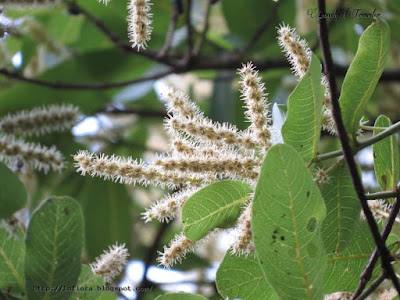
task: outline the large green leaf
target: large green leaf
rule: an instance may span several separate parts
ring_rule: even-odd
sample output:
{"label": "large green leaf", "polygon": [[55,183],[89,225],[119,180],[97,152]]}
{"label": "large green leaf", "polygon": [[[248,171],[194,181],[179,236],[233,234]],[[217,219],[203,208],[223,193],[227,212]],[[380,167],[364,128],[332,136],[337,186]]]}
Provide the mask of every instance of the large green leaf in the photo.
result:
{"label": "large green leaf", "polygon": [[323,276],[326,263],[326,258],[320,231],[321,224],[325,217],[326,211],[322,196],[299,153],[290,146],[285,144],[277,144],[270,149],[267,154],[262,166],[259,180],[256,188],[253,206],[252,228],[254,236],[254,243],[261,267],[267,280],[279,296],[284,299],[322,299],[323,293]]}
{"label": "large green leaf", "polygon": [[23,292],[25,289],[23,263],[24,263],[25,245],[23,239],[23,232],[18,232],[17,236],[10,236],[4,228],[0,228],[0,289],[7,290],[10,286],[12,292]]}
{"label": "large green leaf", "polygon": [[343,251],[350,241],[354,233],[358,226],[360,213],[360,205],[355,191],[353,186],[351,177],[346,164],[342,162],[342,163],[329,173],[329,178],[328,182],[324,183],[321,188],[321,192],[326,204],[327,211],[327,215],[323,223],[321,231],[325,247],[327,253],[333,253],[337,254]]}
{"label": "large green leaf", "polygon": [[374,91],[377,83],[383,71],[387,58],[390,42],[390,29],[387,23],[383,19],[378,19],[365,30],[360,39],[358,49],[354,59],[349,68],[345,77],[342,88],[341,95],[339,100],[343,117],[343,121],[348,134],[356,134],[360,121],[364,112],[364,107]]}
{"label": "large green leaf", "polygon": [[200,295],[195,294],[191,294],[180,292],[178,293],[171,293],[158,296],[155,300],[205,300],[208,299]]}
{"label": "large green leaf", "polygon": [[60,291],[60,286],[73,286],[77,283],[81,268],[81,255],[83,243],[83,215],[79,203],[69,197],[51,197],[41,204],[33,214],[27,231],[25,243],[26,247],[25,264],[25,284],[28,298],[33,300],[40,299],[69,299],[73,291]]}
{"label": "large green leaf", "polygon": [[233,226],[240,214],[241,209],[245,203],[249,199],[249,195],[252,191],[248,185],[241,182],[228,180],[214,183],[204,188],[197,192],[190,198],[185,203],[182,210],[182,216],[184,228],[184,234],[191,240],[198,240],[202,238],[213,228],[228,228]]}
{"label": "large green leaf", "polygon": [[366,222],[360,222],[354,237],[351,242],[343,252],[338,255],[334,254],[328,254],[328,261],[324,277],[324,293],[332,293],[338,291],[346,291],[353,292],[357,286],[359,280],[359,276],[373,251],[374,247],[374,243]]}
{"label": "large green leaf", "polygon": [[316,157],[320,138],[323,111],[322,110],[323,89],[321,83],[321,64],[317,57],[313,54],[309,69],[308,70],[288,99],[288,111],[286,120],[282,127],[282,135],[285,143],[291,145],[298,151],[306,162]]}
{"label": "large green leaf", "polygon": [[266,280],[260,266],[254,256],[242,256],[232,255],[229,250],[228,250],[217,272],[216,279],[217,290],[224,299],[238,299],[254,300],[265,299],[274,300],[278,298]]}
{"label": "large green leaf", "polygon": [[[391,190],[395,188],[399,180],[400,171],[399,152],[399,146],[396,139],[396,135],[392,135],[373,145],[374,165],[375,176],[379,184],[383,190]],[[388,127],[392,125],[392,124],[389,118],[383,115],[378,117],[375,123],[375,127]],[[375,135],[383,131],[383,129],[374,129],[374,135]]]}
{"label": "large green leaf", "polygon": [[85,230],[86,248],[89,258],[92,260],[100,254],[111,245],[116,243],[125,243],[129,248],[131,238],[132,228],[131,199],[124,185],[103,180],[96,178],[90,178],[86,177],[81,179],[85,181],[84,187],[79,195],[79,200],[82,205],[85,217]]}
{"label": "large green leaf", "polygon": [[23,183],[19,180],[18,176],[2,163],[0,163],[0,178],[3,178],[0,182],[0,218],[6,218],[10,216],[15,212],[25,206],[27,196],[25,187]]}
{"label": "large green leaf", "polygon": [[98,275],[93,274],[89,266],[83,264],[81,271],[77,284],[81,289],[75,290],[73,295],[74,299],[94,300],[99,298],[102,292],[96,288],[104,286],[104,282],[102,277]]}

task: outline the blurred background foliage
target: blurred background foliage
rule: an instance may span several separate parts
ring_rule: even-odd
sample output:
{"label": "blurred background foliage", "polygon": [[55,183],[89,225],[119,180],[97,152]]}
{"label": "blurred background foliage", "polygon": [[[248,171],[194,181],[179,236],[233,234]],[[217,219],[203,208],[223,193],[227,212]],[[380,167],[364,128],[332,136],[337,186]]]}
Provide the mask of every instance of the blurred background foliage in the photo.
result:
{"label": "blurred background foliage", "polygon": [[[211,240],[203,245],[199,251],[168,271],[156,267],[157,252],[181,229],[178,221],[168,225],[156,223],[144,223],[139,214],[152,202],[160,198],[166,192],[158,188],[128,186],[80,176],[75,172],[71,156],[80,149],[145,159],[157,153],[168,150],[168,141],[163,130],[164,105],[159,99],[161,88],[171,85],[188,93],[210,117],[219,121],[228,121],[244,129],[246,125],[239,96],[236,69],[250,59],[260,68],[271,103],[285,104],[288,96],[297,83],[276,41],[276,27],[283,22],[295,28],[321,58],[317,42],[317,20],[306,13],[317,5],[314,0],[281,0],[277,2],[264,0],[222,0],[209,6],[209,0],[192,0],[191,18],[192,36],[195,46],[201,38],[207,13],[209,25],[200,53],[181,68],[187,49],[188,30],[184,12],[178,16],[169,54],[164,57],[157,56],[157,51],[163,48],[176,1],[158,0],[152,5],[153,31],[148,50],[140,52],[119,47],[84,12],[89,12],[120,40],[127,43],[126,0],[113,0],[106,6],[94,0],[77,0],[76,2],[64,1],[56,5],[39,7],[4,7],[2,15],[11,19],[29,16],[37,21],[39,34],[22,32],[7,35],[0,40],[0,116],[16,111],[53,103],[69,103],[79,106],[82,112],[79,122],[69,134],[54,134],[38,140],[45,145],[56,145],[64,155],[68,165],[62,172],[45,174],[29,172],[21,175],[29,193],[29,213],[49,195],[69,195],[79,200],[84,211],[85,223],[85,262],[91,261],[115,241],[128,245],[132,261],[120,285],[154,286],[152,293],[126,294],[119,296],[152,299],[163,291],[182,290],[201,293],[213,299],[219,299],[214,284],[215,272],[226,250],[223,240]],[[380,114],[388,115],[393,122],[400,121],[400,34],[400,2],[396,0],[350,0],[346,1],[327,1],[329,13],[338,8],[361,9],[365,12],[379,12],[390,24],[392,31],[390,54],[386,68],[391,73],[380,82],[367,108],[366,118],[371,126]],[[347,18],[329,19],[331,43],[340,83],[347,68],[355,54],[361,33],[373,20],[369,18]],[[373,178],[371,151],[363,151],[359,160],[363,168],[367,186],[372,190],[377,186]],[[107,88],[101,84],[97,87],[90,84],[122,82],[163,73],[169,75],[132,84],[123,84],[119,87]],[[328,133],[323,135],[321,152],[339,148]],[[25,82],[27,78],[40,79],[44,84]],[[67,87],[75,83],[84,86],[79,88]],[[219,247],[209,246],[216,243]]]}

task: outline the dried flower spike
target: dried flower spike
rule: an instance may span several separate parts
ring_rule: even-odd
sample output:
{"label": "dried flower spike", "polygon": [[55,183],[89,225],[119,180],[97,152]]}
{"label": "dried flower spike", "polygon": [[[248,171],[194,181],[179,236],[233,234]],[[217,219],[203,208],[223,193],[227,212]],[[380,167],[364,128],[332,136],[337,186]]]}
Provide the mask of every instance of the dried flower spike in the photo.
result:
{"label": "dried flower spike", "polygon": [[47,107],[38,108],[28,111],[24,110],[13,114],[9,114],[0,121],[0,130],[7,134],[36,135],[45,134],[56,131],[63,131],[70,128],[75,124],[79,114],[79,110],[76,106],[70,105],[52,105]]}
{"label": "dried flower spike", "polygon": [[28,143],[10,136],[0,136],[0,159],[10,164],[15,165],[22,163],[22,164],[26,164],[32,168],[40,171],[42,170],[46,173],[51,169],[55,171],[61,170],[63,166],[63,155],[53,146],[49,148],[38,144]]}
{"label": "dried flower spike", "polygon": [[151,26],[152,20],[151,21],[152,14],[150,14],[150,0],[130,0],[128,5],[128,9],[129,13],[127,20],[128,20],[128,33],[129,39],[132,44],[132,48],[137,47],[138,52],[141,48],[145,49],[147,46],[147,41],[149,41],[152,30]]}
{"label": "dried flower spike", "polygon": [[114,244],[116,245],[110,246],[108,251],[104,250],[104,253],[97,257],[95,262],[91,263],[90,266],[91,269],[94,274],[99,275],[103,277],[105,283],[110,283],[115,277],[119,275],[126,265],[129,254],[127,249],[125,248],[125,244],[118,245],[118,243]]}
{"label": "dried flower spike", "polygon": [[254,249],[254,244],[252,240],[251,221],[252,211],[252,202],[250,202],[245,208],[240,216],[235,229],[236,233],[235,241],[232,246],[231,254],[248,255],[254,253],[255,247]]}

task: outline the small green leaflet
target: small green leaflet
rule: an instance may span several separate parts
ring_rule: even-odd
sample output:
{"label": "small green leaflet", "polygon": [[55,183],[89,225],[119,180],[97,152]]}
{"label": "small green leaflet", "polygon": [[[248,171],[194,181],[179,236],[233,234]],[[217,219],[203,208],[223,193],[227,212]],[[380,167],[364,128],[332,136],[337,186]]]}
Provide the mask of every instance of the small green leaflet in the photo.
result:
{"label": "small green leaflet", "polygon": [[187,200],[182,209],[182,216],[185,236],[194,241],[199,240],[205,236],[209,231],[215,228],[227,228],[232,227],[239,217],[241,209],[246,202],[250,199],[249,195],[252,191],[248,185],[238,181],[226,180],[214,183],[209,185],[195,193],[192,197]]}
{"label": "small green leaflet", "polygon": [[323,276],[326,264],[326,257],[320,232],[320,228],[326,213],[325,205],[319,190],[299,153],[291,146],[284,144],[278,144],[269,149],[262,166],[259,180],[256,189],[253,205],[252,228],[257,256],[265,277],[280,298],[287,300],[294,299],[323,299]]}
{"label": "small green leaflet", "polygon": [[305,161],[309,161],[316,157],[319,143],[321,130],[323,113],[322,108],[322,102],[324,93],[321,83],[321,63],[313,53],[309,69],[289,97],[288,102],[288,108],[287,117],[282,129],[282,135],[285,143],[291,145],[298,151]]}
{"label": "small green leaflet", "polygon": [[353,236],[355,230],[357,229],[360,218],[360,211],[361,209],[357,195],[354,189],[350,175],[346,164],[343,162],[330,172],[328,182],[322,184],[321,193],[325,201],[327,211],[327,215],[322,225],[321,232],[327,254],[334,253],[338,254],[343,251],[350,241]]}
{"label": "small green leaflet", "polygon": [[344,124],[348,134],[356,135],[358,129],[359,123],[363,115],[365,106],[374,91],[380,77],[382,73],[388,56],[390,41],[390,29],[388,24],[382,19],[378,19],[365,30],[360,39],[358,49],[354,59],[348,70],[344,80],[340,97],[340,103]]}
{"label": "small green leaflet", "polygon": [[[394,134],[373,145],[374,166],[375,176],[382,190],[391,190],[395,188],[399,180],[400,167],[399,156],[399,145]],[[388,127],[392,125],[392,123],[388,117],[381,115],[376,121],[374,127]],[[374,129],[374,135],[375,135],[383,131],[382,129]]]}
{"label": "small green leaflet", "polygon": [[229,250],[228,250],[217,272],[216,279],[217,290],[224,299],[236,299],[257,300],[262,299],[275,300],[279,299],[264,277],[262,270],[257,260],[252,255],[244,256],[232,255]]}
{"label": "small green leaflet", "polygon": [[12,287],[12,292],[21,292],[25,291],[24,277],[23,262],[24,264],[25,245],[23,239],[23,234],[20,230],[14,237],[9,235],[5,228],[0,228],[0,290],[6,290],[10,287]]}
{"label": "small green leaflet", "polygon": [[[73,199],[69,197],[51,197],[42,203],[34,212],[31,219],[27,230],[25,244],[26,248],[25,261],[25,284],[29,300],[50,299],[58,300],[69,299],[73,291],[56,291],[60,286],[72,286],[76,285],[81,269],[81,255],[83,243],[83,214],[79,204]],[[37,286],[48,288],[50,290],[36,290]]]}

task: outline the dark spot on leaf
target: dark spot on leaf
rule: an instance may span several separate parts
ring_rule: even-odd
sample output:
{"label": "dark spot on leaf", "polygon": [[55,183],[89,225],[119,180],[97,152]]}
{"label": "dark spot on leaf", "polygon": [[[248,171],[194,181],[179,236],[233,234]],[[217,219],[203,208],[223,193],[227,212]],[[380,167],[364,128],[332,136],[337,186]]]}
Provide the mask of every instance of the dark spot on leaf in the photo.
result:
{"label": "dark spot on leaf", "polygon": [[69,211],[68,208],[64,208],[64,213],[67,215],[69,215]]}
{"label": "dark spot on leaf", "polygon": [[278,233],[278,229],[275,229],[273,233],[276,234]]}
{"label": "dark spot on leaf", "polygon": [[286,239],[284,238],[286,237],[282,236],[279,238],[283,241]]}
{"label": "dark spot on leaf", "polygon": [[314,232],[316,228],[317,222],[316,218],[314,217],[313,217],[309,219],[307,223],[306,227],[309,232]]}
{"label": "dark spot on leaf", "polygon": [[275,241],[276,237],[275,235],[274,235],[272,235],[272,239],[274,239]]}
{"label": "dark spot on leaf", "polygon": [[291,276],[291,273],[287,271],[286,274],[289,276]]}
{"label": "dark spot on leaf", "polygon": [[278,254],[278,251],[276,250],[274,250],[274,253]]}
{"label": "dark spot on leaf", "polygon": [[286,215],[286,213],[285,213],[280,216],[282,218],[284,218]]}
{"label": "dark spot on leaf", "polygon": [[306,250],[308,254],[311,258],[313,258],[317,256],[318,250],[317,246],[313,243],[309,243],[307,246]]}
{"label": "dark spot on leaf", "polygon": [[263,264],[263,261],[260,260],[260,262],[259,260],[260,264]]}
{"label": "dark spot on leaf", "polygon": [[300,148],[303,148],[304,146],[305,145],[300,145]]}
{"label": "dark spot on leaf", "polygon": [[310,195],[310,191],[307,191],[307,197],[311,196]]}

